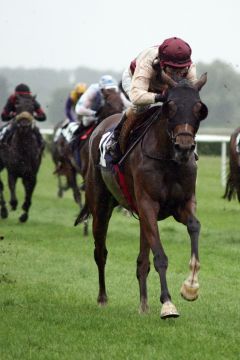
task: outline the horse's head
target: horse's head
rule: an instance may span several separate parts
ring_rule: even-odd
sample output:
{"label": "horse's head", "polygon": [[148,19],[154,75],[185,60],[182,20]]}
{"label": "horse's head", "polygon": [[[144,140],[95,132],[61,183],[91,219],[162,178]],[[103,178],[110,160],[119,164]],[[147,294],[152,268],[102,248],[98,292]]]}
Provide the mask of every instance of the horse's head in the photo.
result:
{"label": "horse's head", "polygon": [[198,130],[201,121],[207,117],[208,111],[207,107],[201,100],[199,94],[200,89],[204,86],[207,80],[207,75],[205,72],[194,85],[190,84],[187,80],[183,80],[178,83],[167,77],[165,80],[169,86],[167,101],[163,104],[162,111],[163,115],[168,119],[168,131],[174,144],[174,159],[178,162],[186,162],[196,147],[195,136]]}
{"label": "horse's head", "polygon": [[15,126],[18,131],[23,132],[21,133],[31,130],[34,126],[34,119],[33,115],[29,112],[28,111],[24,111],[20,113],[15,117]]}
{"label": "horse's head", "polygon": [[124,105],[121,97],[121,93],[115,89],[114,88],[112,89],[103,89],[102,91],[104,102],[103,106],[102,106],[98,112],[98,117],[101,121],[102,120],[107,117],[115,114],[120,113],[124,110]]}

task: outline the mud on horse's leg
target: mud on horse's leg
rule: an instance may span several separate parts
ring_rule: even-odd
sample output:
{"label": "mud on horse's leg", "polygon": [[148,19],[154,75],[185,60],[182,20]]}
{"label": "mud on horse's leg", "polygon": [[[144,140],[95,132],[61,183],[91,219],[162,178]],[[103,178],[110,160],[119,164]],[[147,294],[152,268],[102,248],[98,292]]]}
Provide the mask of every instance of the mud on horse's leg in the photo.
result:
{"label": "mud on horse's leg", "polygon": [[6,202],[4,196],[4,186],[2,181],[0,177],[0,214],[1,218],[5,219],[6,218],[8,217],[8,211],[6,206]]}
{"label": "mud on horse's leg", "polygon": [[34,175],[30,176],[32,177],[23,178],[23,183],[25,190],[25,200],[22,206],[23,211],[24,211],[22,215],[19,217],[19,221],[22,222],[26,222],[28,219],[28,215],[29,209],[31,205],[31,201],[33,192],[36,184],[36,176]]}
{"label": "mud on horse's leg", "polygon": [[16,210],[18,205],[18,201],[16,197],[16,183],[17,179],[14,175],[9,172],[8,173],[8,184],[10,192],[10,200],[9,202],[12,210]]}
{"label": "mud on horse's leg", "polygon": [[198,220],[193,216],[191,216],[188,221],[187,224],[188,233],[189,233],[191,240],[191,257],[189,265],[190,269],[190,274],[186,280],[184,282],[181,288],[181,294],[183,298],[189,301],[193,301],[197,299],[198,297],[199,284],[198,281],[198,274],[200,267],[199,257],[198,252],[198,240],[201,226]]}

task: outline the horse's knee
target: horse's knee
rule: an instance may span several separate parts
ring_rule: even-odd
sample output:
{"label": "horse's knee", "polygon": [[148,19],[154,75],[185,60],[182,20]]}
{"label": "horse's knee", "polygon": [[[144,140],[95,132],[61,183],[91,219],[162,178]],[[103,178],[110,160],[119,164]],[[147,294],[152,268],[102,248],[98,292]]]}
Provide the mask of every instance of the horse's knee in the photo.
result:
{"label": "horse's knee", "polygon": [[96,248],[94,250],[94,258],[97,265],[99,265],[101,263],[106,264],[106,260],[107,258],[108,252],[106,248],[103,249],[103,253],[102,251],[98,251],[100,250]]}
{"label": "horse's knee", "polygon": [[158,272],[161,270],[159,269],[164,269],[166,270],[168,266],[168,259],[166,255],[160,255],[159,253],[154,255],[154,260],[153,258],[155,270]]}
{"label": "horse's knee", "polygon": [[188,220],[187,224],[187,228],[189,233],[193,233],[195,232],[199,233],[201,226],[200,222],[195,218],[192,218]]}
{"label": "horse's knee", "polygon": [[150,271],[150,263],[148,259],[145,259],[145,262],[142,258],[138,257],[137,262],[137,266],[136,275],[138,280],[141,276],[142,275],[148,275],[148,274]]}

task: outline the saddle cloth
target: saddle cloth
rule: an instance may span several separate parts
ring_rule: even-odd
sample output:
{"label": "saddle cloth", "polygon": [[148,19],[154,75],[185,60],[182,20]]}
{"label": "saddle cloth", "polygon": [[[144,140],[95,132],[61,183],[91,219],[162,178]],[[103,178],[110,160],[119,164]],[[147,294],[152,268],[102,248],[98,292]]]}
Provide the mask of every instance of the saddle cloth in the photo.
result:
{"label": "saddle cloth", "polygon": [[99,147],[100,155],[100,159],[99,163],[102,167],[107,168],[111,163],[111,157],[109,153],[107,151],[109,142],[110,142],[113,132],[114,129],[110,129],[105,133],[103,135],[100,142]]}

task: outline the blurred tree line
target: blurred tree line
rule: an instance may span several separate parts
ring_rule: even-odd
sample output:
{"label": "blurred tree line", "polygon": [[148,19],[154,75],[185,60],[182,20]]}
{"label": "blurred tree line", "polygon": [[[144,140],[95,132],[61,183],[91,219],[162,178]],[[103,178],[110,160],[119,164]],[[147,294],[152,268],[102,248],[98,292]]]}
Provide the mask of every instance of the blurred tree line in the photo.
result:
{"label": "blurred tree line", "polygon": [[[28,84],[32,90],[33,94],[37,94],[37,98],[47,113],[48,119],[42,126],[52,127],[58,122],[64,119],[64,110],[65,102],[69,93],[77,82],[85,82],[89,85],[94,82],[98,82],[101,75],[106,74],[111,74],[119,81],[122,74],[108,70],[104,72],[83,67],[72,70],[59,70],[38,68],[34,69],[18,68],[13,69],[7,68],[0,68],[0,104],[1,110],[4,105],[7,98],[14,89],[16,85],[22,82]],[[215,131],[222,128],[229,129],[230,132],[240,125],[239,115],[240,113],[240,97],[238,91],[240,88],[240,72],[235,69],[230,65],[221,61],[216,61],[209,64],[201,63],[197,63],[197,71],[199,76],[204,72],[208,72],[208,82],[201,91],[201,98],[207,105],[209,109],[209,115],[206,121],[202,121],[201,130],[208,128],[214,128]]]}

